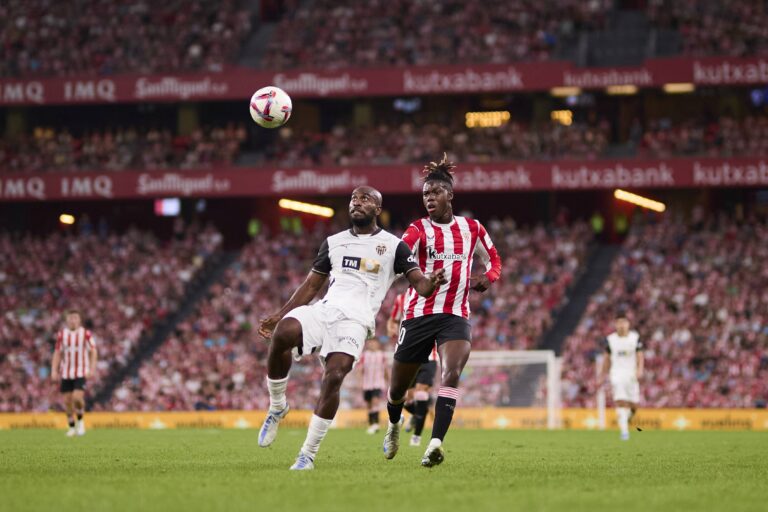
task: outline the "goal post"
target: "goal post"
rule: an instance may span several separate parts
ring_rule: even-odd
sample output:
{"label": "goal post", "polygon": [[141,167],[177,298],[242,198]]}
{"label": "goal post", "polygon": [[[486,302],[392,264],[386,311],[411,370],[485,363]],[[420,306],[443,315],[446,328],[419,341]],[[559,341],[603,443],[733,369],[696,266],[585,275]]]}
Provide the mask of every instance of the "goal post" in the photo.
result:
{"label": "goal post", "polygon": [[[546,428],[551,429],[561,428],[561,361],[552,350],[510,350],[508,351],[472,351],[464,372],[466,376],[462,378],[462,388],[465,380],[470,380],[476,377],[474,374],[491,369],[495,370],[497,377],[501,372],[504,390],[494,403],[485,405],[501,407],[541,407],[546,409]],[[462,405],[466,405],[462,399]]]}

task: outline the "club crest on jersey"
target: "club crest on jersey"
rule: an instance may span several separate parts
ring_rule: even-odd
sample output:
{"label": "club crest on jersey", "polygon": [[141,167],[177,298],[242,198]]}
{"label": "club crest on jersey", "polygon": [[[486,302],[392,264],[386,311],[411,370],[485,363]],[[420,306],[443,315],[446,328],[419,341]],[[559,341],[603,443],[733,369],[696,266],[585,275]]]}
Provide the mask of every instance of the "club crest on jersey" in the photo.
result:
{"label": "club crest on jersey", "polygon": [[464,254],[451,254],[442,252],[438,252],[433,246],[427,246],[427,254],[429,259],[434,260],[440,260],[444,261],[448,260],[451,261],[456,260],[460,260],[464,259]]}
{"label": "club crest on jersey", "polygon": [[381,244],[376,247],[376,251],[380,256],[384,254],[387,250],[387,246],[383,244]]}

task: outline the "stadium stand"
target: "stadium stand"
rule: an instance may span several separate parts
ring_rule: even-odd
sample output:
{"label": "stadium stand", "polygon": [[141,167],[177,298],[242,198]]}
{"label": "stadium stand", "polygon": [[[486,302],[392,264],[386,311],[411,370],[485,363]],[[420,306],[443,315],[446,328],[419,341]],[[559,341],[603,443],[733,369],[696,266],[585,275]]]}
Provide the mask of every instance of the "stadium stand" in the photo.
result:
{"label": "stadium stand", "polygon": [[77,136],[65,129],[37,128],[28,137],[12,138],[0,141],[0,170],[8,172],[83,171],[99,171],[181,169],[194,169],[233,164],[247,136],[245,125],[232,123],[224,126],[195,130],[188,135],[173,134],[170,130],[133,128],[109,130],[97,130]]}
{"label": "stadium stand", "polygon": [[270,42],[263,67],[270,69],[283,69],[299,67],[341,68],[355,66],[370,66],[506,62],[524,60],[548,60],[560,38],[572,35],[579,30],[588,30],[602,26],[611,2],[603,0],[589,2],[569,1],[502,1],[495,4],[493,11],[484,8],[480,0],[462,1],[457,0],[416,2],[379,0],[368,2],[322,0],[304,4],[282,20],[276,32],[277,36]]}
{"label": "stadium stand", "polygon": [[236,57],[242,43],[251,30],[250,12],[242,7],[243,2],[232,0],[216,2],[173,0],[164,2],[130,1],[76,0],[65,2],[51,2],[44,0],[10,0],[0,5],[0,77],[67,76],[92,74],[107,75],[129,72],[151,73],[195,70],[220,71]]}
{"label": "stadium stand", "polygon": [[736,218],[718,214],[706,218],[700,210],[690,223],[673,217],[635,224],[603,288],[593,297],[579,326],[566,343],[563,368],[564,404],[571,406],[594,406],[595,388],[595,354],[602,350],[601,341],[612,329],[613,316],[619,308],[627,308],[645,346],[646,375],[641,383],[646,407],[765,407],[768,400],[768,315],[768,297],[765,292],[768,278],[768,247],[764,242],[768,229],[765,217]]}
{"label": "stadium stand", "polygon": [[43,411],[58,406],[57,386],[49,382],[50,360],[56,332],[61,326],[63,313],[72,307],[80,310],[88,328],[94,332],[100,356],[98,371],[102,378],[126,364],[143,334],[152,328],[153,323],[175,309],[184,292],[184,285],[191,280],[206,259],[218,249],[222,238],[215,229],[192,226],[178,231],[173,240],[164,243],[149,233],[133,230],[121,235],[108,232],[104,223],[84,226],[79,234],[54,233],[47,236],[0,234],[0,309],[3,313],[0,337],[0,412]]}
{"label": "stadium stand", "polygon": [[655,26],[675,29],[681,34],[683,41],[682,53],[697,56],[722,55],[735,56],[762,55],[768,54],[768,39],[766,29],[768,25],[768,10],[764,1],[736,0],[725,3],[714,0],[693,1],[654,0],[648,2],[647,11],[648,18]]}

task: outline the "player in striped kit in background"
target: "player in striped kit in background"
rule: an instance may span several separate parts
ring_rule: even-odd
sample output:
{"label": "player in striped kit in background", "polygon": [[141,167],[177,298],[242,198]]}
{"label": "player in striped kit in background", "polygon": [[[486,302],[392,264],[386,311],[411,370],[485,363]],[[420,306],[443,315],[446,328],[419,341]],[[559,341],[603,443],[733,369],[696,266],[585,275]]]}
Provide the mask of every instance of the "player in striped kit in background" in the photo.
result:
{"label": "player in striped kit in background", "polygon": [[60,380],[60,390],[63,394],[68,425],[67,437],[77,436],[85,435],[84,412],[85,407],[84,394],[87,379],[91,376],[95,370],[97,361],[97,351],[95,341],[91,332],[83,327],[80,313],[76,310],[69,310],[66,315],[66,326],[57,334],[55,348],[52,361],[51,375],[54,382]]}
{"label": "player in striped kit in background", "polygon": [[[441,463],[444,458],[442,443],[450,425],[459,395],[458,388],[459,379],[471,351],[471,339],[468,295],[470,289],[480,292],[487,290],[493,282],[499,279],[501,272],[501,260],[486,230],[478,221],[453,214],[453,165],[444,154],[442,161],[424,166],[426,175],[422,191],[423,203],[429,216],[411,223],[402,237],[415,256],[422,272],[444,270],[446,282],[428,297],[420,297],[411,289],[406,293],[405,316],[400,329],[397,348],[395,353],[388,397],[389,424],[383,447],[385,458],[393,459],[399,448],[400,419],[407,390],[423,363],[427,363],[431,350],[437,345],[442,367],[441,383],[436,402],[432,437],[421,462],[422,466],[431,467]],[[471,275],[473,258],[476,254],[485,266],[485,272],[475,277]]]}
{"label": "player in striped kit in background", "polygon": [[379,418],[380,400],[382,392],[385,388],[389,378],[389,368],[387,354],[382,350],[381,343],[376,339],[369,339],[366,344],[366,350],[361,357],[360,362],[362,373],[362,381],[363,397],[366,403],[368,410],[368,425],[367,434],[374,434],[380,430]]}

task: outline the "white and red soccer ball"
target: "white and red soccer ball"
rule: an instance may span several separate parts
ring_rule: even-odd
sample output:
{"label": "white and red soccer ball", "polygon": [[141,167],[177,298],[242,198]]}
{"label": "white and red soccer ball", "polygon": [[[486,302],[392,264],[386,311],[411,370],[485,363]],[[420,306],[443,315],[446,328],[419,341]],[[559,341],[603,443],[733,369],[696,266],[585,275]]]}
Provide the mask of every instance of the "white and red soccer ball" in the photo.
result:
{"label": "white and red soccer ball", "polygon": [[292,103],[291,99],[286,92],[277,87],[271,86],[267,86],[256,91],[251,98],[250,103],[250,114],[254,121],[259,125],[266,128],[276,128],[285,124],[290,119],[292,108]]}

